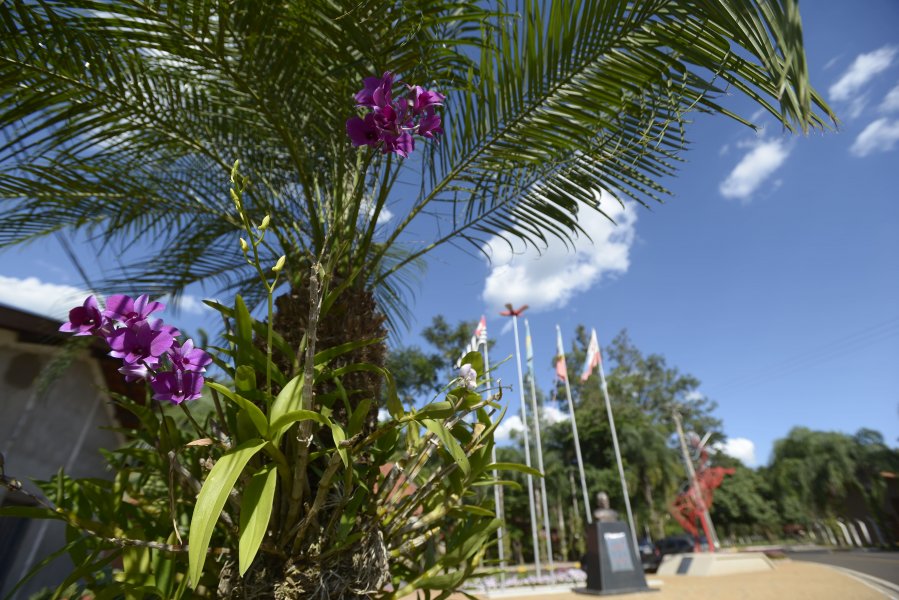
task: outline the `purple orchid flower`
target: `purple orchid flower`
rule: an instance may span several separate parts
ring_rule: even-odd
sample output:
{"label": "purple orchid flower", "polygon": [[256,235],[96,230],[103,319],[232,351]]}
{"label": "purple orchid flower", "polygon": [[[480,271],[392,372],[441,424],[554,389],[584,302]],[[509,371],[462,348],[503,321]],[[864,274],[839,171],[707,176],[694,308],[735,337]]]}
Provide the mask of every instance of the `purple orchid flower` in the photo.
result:
{"label": "purple orchid flower", "polygon": [[167,324],[161,319],[157,319],[147,322],[152,330],[168,334],[170,336],[174,339],[180,336],[181,334],[180,330],[173,326]]}
{"label": "purple orchid flower", "polygon": [[150,302],[147,294],[145,294],[140,296],[135,300],[126,295],[113,295],[108,298],[106,304],[105,316],[111,319],[117,320],[127,325],[131,325],[140,322],[145,321],[151,313],[164,309],[165,305],[157,301]]}
{"label": "purple orchid flower", "polygon": [[410,91],[412,95],[412,111],[417,115],[422,113],[434,106],[442,105],[445,99],[445,96],[437,92],[425,89],[420,86],[410,86]]}
{"label": "purple orchid flower", "polygon": [[174,340],[173,336],[165,331],[155,330],[149,323],[143,322],[130,327],[117,328],[107,339],[111,350],[110,355],[117,358],[121,358],[127,364],[133,364],[143,362],[150,367],[155,367],[158,363],[158,358],[170,348]]}
{"label": "purple orchid flower", "polygon": [[415,149],[413,134],[417,133],[426,139],[434,139],[444,132],[441,119],[435,112],[435,107],[442,105],[445,100],[445,96],[435,91],[427,90],[420,86],[404,86],[407,91],[406,96],[394,101],[392,95],[395,76],[390,72],[385,72],[381,78],[371,77],[365,79],[363,88],[355,96],[358,106],[372,109],[364,117],[354,116],[347,120],[346,125],[347,134],[355,147],[365,146],[380,147],[382,154],[393,153],[406,159]]}
{"label": "purple orchid flower", "polygon": [[132,364],[126,364],[117,370],[124,376],[125,381],[129,383],[148,379],[152,374],[149,368],[144,363],[136,363]]}
{"label": "purple orchid flower", "polygon": [[386,133],[382,135],[383,144],[382,149],[382,153],[386,153],[393,152],[405,159],[409,154],[414,151],[414,139],[410,133],[405,132],[399,135],[394,135]]}
{"label": "purple orchid flower", "polygon": [[394,75],[390,72],[385,72],[381,78],[373,77],[366,78],[363,82],[364,88],[354,95],[358,106],[373,107],[379,107],[391,105],[392,99],[392,91],[394,80]]}
{"label": "purple orchid flower", "polygon": [[69,322],[63,324],[59,329],[60,332],[72,333],[76,336],[92,335],[101,332],[101,328],[104,328],[108,322],[104,317],[100,310],[99,304],[94,296],[90,295],[84,302],[82,306],[76,307],[69,311]]}
{"label": "purple orchid flower", "polygon": [[363,118],[355,116],[347,120],[346,125],[346,131],[353,145],[357,147],[365,145],[370,146],[375,146],[380,140],[379,131],[375,123],[375,117],[373,113],[369,113]]}
{"label": "purple orchid flower", "polygon": [[201,374],[190,371],[173,371],[159,373],[149,382],[154,392],[153,398],[160,401],[167,400],[176,405],[186,401],[194,400],[201,397],[204,379]]}
{"label": "purple orchid flower", "polygon": [[420,136],[430,139],[435,139],[437,135],[442,134],[443,130],[440,116],[430,111],[426,116],[422,118],[419,124],[418,133]]}
{"label": "purple orchid flower", "polygon": [[200,373],[205,371],[205,366],[212,362],[212,357],[207,353],[201,349],[195,348],[192,339],[187,339],[182,346],[176,340],[168,350],[168,356],[173,366],[176,370],[196,372]]}

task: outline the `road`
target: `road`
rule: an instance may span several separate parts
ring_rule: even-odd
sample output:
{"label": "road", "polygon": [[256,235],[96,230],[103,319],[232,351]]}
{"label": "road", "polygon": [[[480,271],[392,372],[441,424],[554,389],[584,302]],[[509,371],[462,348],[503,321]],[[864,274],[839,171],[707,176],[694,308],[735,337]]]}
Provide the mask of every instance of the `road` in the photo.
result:
{"label": "road", "polygon": [[859,551],[833,551],[805,552],[791,552],[787,554],[792,560],[813,562],[845,568],[872,576],[889,582],[895,585],[899,585],[899,552]]}

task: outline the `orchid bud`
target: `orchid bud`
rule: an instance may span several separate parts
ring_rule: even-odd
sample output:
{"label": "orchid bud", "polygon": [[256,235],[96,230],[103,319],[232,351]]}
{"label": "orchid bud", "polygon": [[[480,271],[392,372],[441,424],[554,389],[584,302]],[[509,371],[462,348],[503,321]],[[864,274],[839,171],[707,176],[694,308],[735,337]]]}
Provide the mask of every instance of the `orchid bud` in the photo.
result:
{"label": "orchid bud", "polygon": [[283,268],[286,261],[286,256],[282,255],[278,260],[276,264],[271,270],[277,273],[280,272]]}
{"label": "orchid bud", "polygon": [[472,368],[471,364],[466,363],[459,369],[459,376],[462,381],[462,385],[468,389],[471,390],[475,389],[476,385],[477,375],[476,370]]}
{"label": "orchid bud", "polygon": [[245,239],[241,237],[240,240],[240,245],[242,250],[245,254],[248,252],[249,248],[248,244]]}
{"label": "orchid bud", "polygon": [[270,221],[270,216],[266,215],[263,219],[261,223],[258,227],[258,231],[263,231],[267,229],[269,225]]}

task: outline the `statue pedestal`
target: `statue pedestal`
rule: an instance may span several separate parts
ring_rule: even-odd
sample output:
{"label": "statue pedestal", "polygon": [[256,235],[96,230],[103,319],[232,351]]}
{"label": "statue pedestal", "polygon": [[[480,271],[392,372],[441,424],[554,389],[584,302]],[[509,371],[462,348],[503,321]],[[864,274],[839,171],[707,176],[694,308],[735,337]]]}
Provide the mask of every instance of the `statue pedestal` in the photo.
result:
{"label": "statue pedestal", "polygon": [[587,551],[582,565],[587,574],[587,584],[585,588],[576,588],[574,592],[595,595],[607,595],[651,591],[646,583],[641,562],[629,531],[622,521],[596,522],[587,527]]}
{"label": "statue pedestal", "polygon": [[774,570],[774,564],[763,552],[716,552],[714,553],[690,553],[665,556],[657,571],[657,575],[676,575],[707,576],[726,575],[740,573],[767,571]]}

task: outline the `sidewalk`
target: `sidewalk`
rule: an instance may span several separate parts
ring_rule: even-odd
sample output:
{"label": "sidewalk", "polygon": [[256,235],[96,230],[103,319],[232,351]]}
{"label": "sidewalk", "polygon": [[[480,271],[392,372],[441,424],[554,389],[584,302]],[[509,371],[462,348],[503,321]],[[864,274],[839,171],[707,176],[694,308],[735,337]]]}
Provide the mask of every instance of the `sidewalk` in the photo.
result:
{"label": "sidewalk", "polygon": [[[657,591],[622,595],[601,596],[613,600],[833,600],[883,600],[887,597],[863,583],[826,566],[784,559],[775,561],[775,571],[706,577],[690,576],[665,576],[647,575],[647,582]],[[500,598],[507,600],[532,600],[543,598],[550,600],[586,600],[594,596],[576,594],[570,591],[548,593],[533,589],[513,596],[511,590],[491,595],[476,595],[481,599]],[[462,600],[464,596],[454,595],[450,600]]]}

